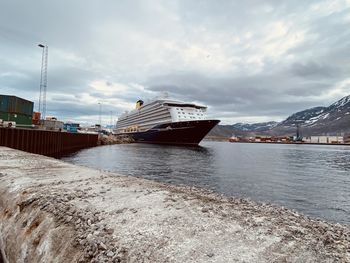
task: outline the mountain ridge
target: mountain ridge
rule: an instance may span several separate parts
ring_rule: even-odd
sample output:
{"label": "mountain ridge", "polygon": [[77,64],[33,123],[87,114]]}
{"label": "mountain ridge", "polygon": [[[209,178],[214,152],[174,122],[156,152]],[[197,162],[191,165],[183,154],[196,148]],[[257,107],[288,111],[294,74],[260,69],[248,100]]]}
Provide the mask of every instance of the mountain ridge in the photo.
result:
{"label": "mountain ridge", "polygon": [[297,126],[299,126],[303,136],[320,135],[342,135],[350,133],[350,95],[348,95],[335,102],[327,107],[320,106],[307,109],[294,113],[281,122],[267,122],[247,124],[248,123],[237,123],[230,125],[218,125],[207,135],[220,137],[243,136],[268,135],[275,136],[286,136],[295,135]]}

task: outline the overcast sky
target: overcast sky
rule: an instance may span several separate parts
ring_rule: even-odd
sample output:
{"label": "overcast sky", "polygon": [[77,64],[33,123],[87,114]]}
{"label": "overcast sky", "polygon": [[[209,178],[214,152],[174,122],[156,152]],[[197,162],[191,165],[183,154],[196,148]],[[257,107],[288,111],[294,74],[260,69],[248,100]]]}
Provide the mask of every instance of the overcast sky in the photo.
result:
{"label": "overcast sky", "polygon": [[35,1],[0,0],[0,94],[11,94],[33,100],[37,109],[41,61],[41,50],[36,44],[41,43],[49,45],[48,88],[47,115],[54,115],[61,119],[93,123],[98,121],[98,102],[102,102],[103,122],[109,123],[111,110],[114,117],[126,110],[133,109],[135,100],[142,99],[147,100],[166,92],[172,98],[207,104],[210,117],[221,119],[223,124],[280,120],[297,111],[316,106],[326,106],[350,93],[350,0],[303,1],[257,0],[233,1],[191,1],[115,0]]}

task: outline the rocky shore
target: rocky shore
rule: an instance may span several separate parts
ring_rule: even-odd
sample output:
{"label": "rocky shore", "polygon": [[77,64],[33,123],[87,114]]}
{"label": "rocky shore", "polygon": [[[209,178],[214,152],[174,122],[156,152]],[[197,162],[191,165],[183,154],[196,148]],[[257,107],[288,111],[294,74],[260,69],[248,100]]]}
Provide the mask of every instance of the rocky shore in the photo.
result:
{"label": "rocky shore", "polygon": [[350,262],[350,227],[312,219],[293,211],[267,204],[259,204],[243,199],[228,198],[214,193],[195,188],[173,186],[72,165],[51,158],[0,147],[0,242],[6,262]]}
{"label": "rocky shore", "polygon": [[99,135],[98,141],[98,145],[104,145],[121,144],[125,144],[134,142],[134,140],[130,137],[126,135],[114,135],[110,134],[112,135]]}

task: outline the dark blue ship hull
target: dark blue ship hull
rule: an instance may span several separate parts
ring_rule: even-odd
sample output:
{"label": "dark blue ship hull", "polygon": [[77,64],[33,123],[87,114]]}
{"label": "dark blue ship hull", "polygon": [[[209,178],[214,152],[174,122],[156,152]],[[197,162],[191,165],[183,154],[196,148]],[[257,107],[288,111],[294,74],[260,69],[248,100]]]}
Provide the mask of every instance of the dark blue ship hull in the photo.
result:
{"label": "dark blue ship hull", "polygon": [[149,143],[164,144],[191,145],[198,145],[201,140],[208,134],[208,132],[220,122],[219,120],[200,120],[196,121],[191,121],[175,122],[163,124],[156,126],[149,130],[144,132],[140,132],[126,133],[131,137],[137,142]]}

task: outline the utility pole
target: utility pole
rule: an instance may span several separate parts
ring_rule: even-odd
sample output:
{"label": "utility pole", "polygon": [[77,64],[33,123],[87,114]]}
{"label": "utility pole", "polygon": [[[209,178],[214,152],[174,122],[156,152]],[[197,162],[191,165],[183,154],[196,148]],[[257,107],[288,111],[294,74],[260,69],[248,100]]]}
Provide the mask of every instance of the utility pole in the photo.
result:
{"label": "utility pole", "polygon": [[47,45],[39,44],[38,46],[43,49],[42,50],[42,61],[41,70],[40,87],[39,100],[39,104],[38,111],[42,113],[41,115],[42,119],[45,119],[46,115],[46,103],[47,83],[47,78],[48,58],[48,47]]}

